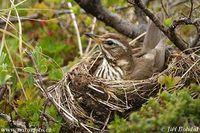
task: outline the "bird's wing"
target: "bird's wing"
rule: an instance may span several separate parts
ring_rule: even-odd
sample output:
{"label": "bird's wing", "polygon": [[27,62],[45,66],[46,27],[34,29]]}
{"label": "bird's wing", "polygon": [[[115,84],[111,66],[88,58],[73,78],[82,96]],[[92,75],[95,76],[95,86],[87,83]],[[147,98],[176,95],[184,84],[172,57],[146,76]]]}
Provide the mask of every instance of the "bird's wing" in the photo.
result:
{"label": "bird's wing", "polygon": [[[154,58],[153,58],[154,56],[155,55],[150,53],[143,56],[144,57],[136,58],[137,60],[137,62],[136,62],[134,70],[131,76],[132,76],[131,79],[139,80],[144,79],[146,79],[152,76],[153,74],[153,68]],[[155,49],[154,51],[152,51],[154,54]]]}
{"label": "bird's wing", "polygon": [[151,50],[147,53],[141,57],[139,58],[135,58],[137,59],[137,63],[135,64],[136,66],[135,65],[136,69],[134,70],[138,70],[142,72],[143,72],[143,71],[147,73],[148,71],[152,71],[152,69],[154,66],[155,59],[156,55],[156,51],[157,50],[153,49]]}
{"label": "bird's wing", "polygon": [[166,39],[164,38],[162,39],[161,39],[155,48],[150,50],[143,56],[143,60],[146,62],[150,62],[149,66],[150,64],[153,67],[153,71],[156,72],[161,71],[163,69],[165,62],[165,57],[166,45],[167,47],[166,43]]}

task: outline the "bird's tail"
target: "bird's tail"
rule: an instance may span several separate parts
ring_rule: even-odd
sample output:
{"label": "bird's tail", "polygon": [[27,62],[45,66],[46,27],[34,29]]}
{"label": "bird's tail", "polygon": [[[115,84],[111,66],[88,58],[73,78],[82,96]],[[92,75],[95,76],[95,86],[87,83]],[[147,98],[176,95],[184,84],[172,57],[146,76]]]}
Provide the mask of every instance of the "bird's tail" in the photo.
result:
{"label": "bird's tail", "polygon": [[[142,50],[146,52],[149,50],[154,49],[157,45],[161,39],[163,35],[162,34],[162,33],[158,27],[151,21],[149,22],[151,23],[149,23],[146,35],[144,39],[143,46]],[[163,16],[161,12],[160,12],[156,15],[158,19],[162,22],[163,22]]]}
{"label": "bird's tail", "polygon": [[163,69],[165,62],[165,58],[167,45],[166,42],[166,38],[162,38],[159,42],[155,48],[156,53],[154,67],[155,65],[156,70],[154,71],[161,71]]}

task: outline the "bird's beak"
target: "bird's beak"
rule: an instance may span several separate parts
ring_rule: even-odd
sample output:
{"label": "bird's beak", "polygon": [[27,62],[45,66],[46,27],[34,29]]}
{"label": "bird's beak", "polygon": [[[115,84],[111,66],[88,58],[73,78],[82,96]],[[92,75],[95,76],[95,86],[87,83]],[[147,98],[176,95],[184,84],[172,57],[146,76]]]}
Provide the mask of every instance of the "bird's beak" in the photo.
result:
{"label": "bird's beak", "polygon": [[102,42],[102,41],[101,37],[90,32],[86,33],[85,34],[85,35],[93,40],[98,44],[101,44]]}

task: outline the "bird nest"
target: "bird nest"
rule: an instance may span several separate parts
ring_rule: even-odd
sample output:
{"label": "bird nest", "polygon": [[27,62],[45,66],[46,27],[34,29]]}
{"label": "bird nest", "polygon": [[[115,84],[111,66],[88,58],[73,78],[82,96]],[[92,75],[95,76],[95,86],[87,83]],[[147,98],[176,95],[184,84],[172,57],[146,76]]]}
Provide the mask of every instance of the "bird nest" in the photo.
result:
{"label": "bird nest", "polygon": [[170,51],[170,54],[168,54],[166,64],[166,69],[162,72],[154,75],[150,78],[145,80],[117,80],[113,81],[100,78],[93,76],[94,71],[97,67],[102,58],[98,51],[95,50],[94,52],[89,52],[90,54],[82,58],[65,76],[62,80],[53,85],[49,87],[47,92],[52,99],[57,108],[62,115],[65,120],[70,124],[70,127],[80,127],[85,129],[88,131],[97,130],[106,128],[106,125],[113,119],[115,114],[125,117],[129,115],[133,111],[139,109],[143,103],[147,101],[149,97],[155,96],[161,90],[165,90],[166,88],[165,83],[162,84],[162,79],[163,75],[167,75],[179,79],[170,90],[172,91],[183,87],[188,85],[192,82],[199,83],[200,79],[200,67],[198,63],[200,59],[196,54],[186,55],[180,52],[174,51]]}

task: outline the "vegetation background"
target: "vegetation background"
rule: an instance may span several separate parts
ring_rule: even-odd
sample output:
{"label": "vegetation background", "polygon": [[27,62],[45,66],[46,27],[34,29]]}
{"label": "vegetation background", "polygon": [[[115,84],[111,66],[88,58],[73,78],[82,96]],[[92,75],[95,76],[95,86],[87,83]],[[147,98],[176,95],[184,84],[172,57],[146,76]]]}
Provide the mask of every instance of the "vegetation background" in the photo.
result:
{"label": "vegetation background", "polygon": [[[44,97],[37,84],[39,82],[37,78],[38,74],[35,64],[36,64],[45,86],[49,86],[63,78],[64,74],[68,72],[73,65],[80,60],[81,54],[86,51],[89,41],[83,34],[89,31],[93,31],[97,33],[112,32],[116,32],[114,29],[85,12],[75,1],[71,0],[66,1],[62,0],[0,0],[0,90],[0,133],[5,128],[32,128],[51,129],[50,132],[69,132],[69,125],[67,125],[54,106]],[[167,91],[160,92],[156,98],[150,98],[146,104],[142,108],[125,119],[116,116],[114,121],[109,124],[108,129],[111,132],[127,133],[132,132],[140,133],[147,132],[167,132],[169,127],[200,127],[200,99],[199,95],[190,95],[200,93],[200,86],[194,83],[181,90],[171,93]],[[176,2],[161,0],[162,1],[151,0],[147,8],[153,10],[160,10],[162,7],[162,3],[166,4],[170,2],[174,4],[173,11],[164,21],[164,26],[169,27],[174,20],[190,13],[191,6],[189,1],[184,1]],[[102,4],[111,12],[121,15],[123,18],[135,23],[137,21],[133,13],[132,6],[128,4],[126,0],[101,0]],[[184,25],[178,29],[183,38],[187,41],[191,39],[196,32],[194,26]],[[174,77],[166,76],[164,83],[169,89],[176,85],[176,80]],[[195,10],[193,14],[194,19],[200,17],[200,2],[195,1]],[[173,45],[170,41],[169,45]],[[72,14],[75,14],[74,19]]]}

